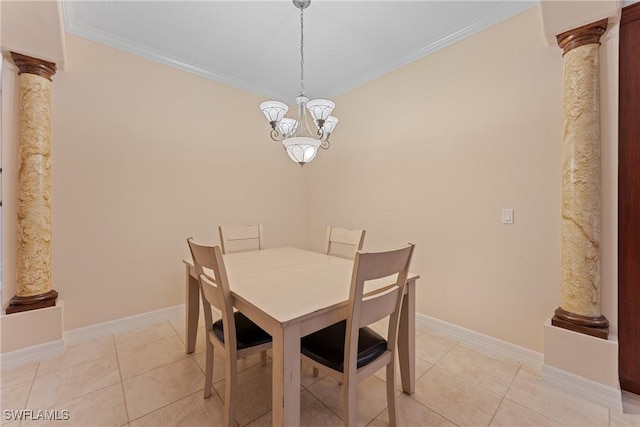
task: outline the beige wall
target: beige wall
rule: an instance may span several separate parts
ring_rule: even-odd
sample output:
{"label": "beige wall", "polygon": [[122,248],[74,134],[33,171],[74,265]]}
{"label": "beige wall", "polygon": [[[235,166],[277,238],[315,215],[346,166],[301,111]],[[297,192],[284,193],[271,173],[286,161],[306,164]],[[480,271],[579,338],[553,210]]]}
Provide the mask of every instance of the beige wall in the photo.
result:
{"label": "beige wall", "polygon": [[[562,50],[545,42],[538,8],[534,8],[344,95],[335,100],[341,121],[331,149],[308,167],[308,230],[311,248],[320,248],[323,228],[328,224],[367,228],[365,249],[413,242],[417,244],[412,270],[421,274],[417,304],[419,312],[538,351],[543,351],[544,323],[559,304],[560,254],[560,154],[562,115]],[[611,203],[615,170],[611,155],[604,155],[604,199]],[[515,208],[515,225],[501,225],[501,209]],[[615,238],[613,227],[604,225],[603,246],[609,251]],[[607,282],[613,277],[612,259],[604,255],[603,276]],[[605,315],[610,316],[615,298],[605,295]],[[606,283],[602,291],[611,293],[614,282]],[[611,221],[612,210],[608,207],[603,218]],[[611,152],[612,141],[607,141],[607,151]],[[613,74],[606,79],[612,86]],[[614,331],[616,319],[611,317]]]}
{"label": "beige wall", "polygon": [[[189,253],[185,240],[190,235],[203,242],[217,242],[217,224],[264,223],[266,246],[303,245],[305,229],[303,173],[268,136],[269,129],[258,107],[261,97],[67,34],[67,68],[53,76],[52,131],[53,286],[65,303],[64,326],[67,330],[184,303],[184,270],[180,260]],[[5,213],[3,240],[3,307],[14,293],[15,263],[15,224],[7,219],[15,216],[15,210],[8,208]],[[15,198],[16,154],[14,133],[3,125],[3,156],[7,169],[4,198],[8,207]],[[4,81],[7,92],[15,91],[17,79],[13,75],[15,70],[6,68]],[[16,126],[15,108],[5,108],[6,124]],[[13,103],[12,95],[5,94],[4,102]]]}
{"label": "beige wall", "polygon": [[[183,270],[179,259],[188,254],[184,239],[190,235],[202,241],[217,241],[215,225],[264,222],[267,246],[294,245],[320,250],[326,225],[367,228],[365,250],[412,242],[418,244],[412,270],[421,274],[417,308],[419,312],[542,352],[544,324],[559,303],[560,249],[560,168],[562,61],[560,49],[546,44],[537,7],[335,99],[340,123],[330,150],[321,152],[313,163],[300,170],[268,136],[268,128],[257,106],[262,98],[67,34],[67,68],[53,77],[53,227],[54,287],[65,301],[64,328],[68,330],[183,303]],[[616,231],[617,97],[617,30],[608,32],[601,51],[602,65],[603,153],[602,310],[617,331]],[[15,260],[15,219],[16,129],[15,68],[5,60],[3,96],[3,278],[2,301],[4,308],[14,293]],[[500,224],[502,208],[515,208],[515,225]]]}

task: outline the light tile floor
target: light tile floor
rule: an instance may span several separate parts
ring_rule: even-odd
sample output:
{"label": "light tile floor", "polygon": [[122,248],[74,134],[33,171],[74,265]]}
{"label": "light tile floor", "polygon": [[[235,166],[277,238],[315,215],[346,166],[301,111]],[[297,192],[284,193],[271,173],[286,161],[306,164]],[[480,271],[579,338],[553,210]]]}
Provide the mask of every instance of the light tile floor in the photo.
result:
{"label": "light tile floor", "polygon": [[[133,427],[221,425],[223,420],[224,370],[222,355],[216,354],[213,393],[210,399],[203,399],[204,373],[204,329],[199,330],[196,351],[192,356],[184,353],[184,318],[175,319],[68,347],[65,355],[59,358],[1,371],[1,387],[2,425],[16,426],[47,425],[64,426],[128,426]],[[401,426],[616,426],[640,427],[640,396],[623,392],[624,410],[610,410],[541,381],[539,374],[512,361],[498,359],[451,339],[420,330],[416,337],[416,391],[410,396],[402,393],[397,382],[399,417]],[[261,367],[259,354],[239,362],[239,400],[236,421],[239,427],[271,426],[271,364]],[[301,378],[301,425],[306,426],[342,426],[342,396],[340,384],[327,376],[313,377],[311,368],[303,364]],[[360,385],[357,392],[358,426],[389,426],[384,382],[386,374],[381,370]],[[5,411],[16,409],[68,411],[69,419],[52,422],[25,420],[21,422],[9,420]]]}

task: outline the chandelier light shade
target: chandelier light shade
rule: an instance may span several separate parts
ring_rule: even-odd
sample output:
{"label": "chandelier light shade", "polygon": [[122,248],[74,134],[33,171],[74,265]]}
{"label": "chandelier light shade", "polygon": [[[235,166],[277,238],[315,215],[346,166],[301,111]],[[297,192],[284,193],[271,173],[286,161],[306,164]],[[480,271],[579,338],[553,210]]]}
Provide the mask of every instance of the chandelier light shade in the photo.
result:
{"label": "chandelier light shade", "polygon": [[316,123],[322,122],[323,124],[330,115],[335,107],[335,103],[329,100],[321,99],[315,99],[317,100],[312,100],[307,103],[307,107],[313,118]]}
{"label": "chandelier light shade", "polygon": [[278,131],[282,134],[285,135],[293,134],[297,128],[299,122],[297,120],[289,118],[282,118],[281,120],[277,122]]}
{"label": "chandelier light shade", "polygon": [[318,139],[307,137],[291,137],[283,140],[283,144],[290,158],[301,165],[303,165],[313,160],[317,154],[317,150],[321,143]]}
{"label": "chandelier light shade", "polygon": [[333,116],[329,116],[326,120],[323,127],[325,133],[326,133],[327,137],[332,133],[339,120],[339,119]]}
{"label": "chandelier light shade", "polygon": [[[300,9],[300,26],[301,30],[300,43],[300,94],[296,99],[298,119],[284,117],[289,108],[286,104],[278,101],[266,101],[260,104],[260,108],[271,125],[271,138],[275,141],[282,142],[285,149],[290,158],[302,166],[315,158],[318,148],[329,149],[329,137],[338,123],[338,118],[331,116],[336,104],[330,100],[322,99],[309,100],[304,93],[304,9],[310,5],[311,0],[293,0],[294,6]],[[314,124],[313,132],[309,124],[307,111],[311,116]]]}
{"label": "chandelier light shade", "polygon": [[278,101],[268,101],[261,103],[260,107],[268,121],[277,123],[281,121],[287,112],[289,108],[286,104]]}

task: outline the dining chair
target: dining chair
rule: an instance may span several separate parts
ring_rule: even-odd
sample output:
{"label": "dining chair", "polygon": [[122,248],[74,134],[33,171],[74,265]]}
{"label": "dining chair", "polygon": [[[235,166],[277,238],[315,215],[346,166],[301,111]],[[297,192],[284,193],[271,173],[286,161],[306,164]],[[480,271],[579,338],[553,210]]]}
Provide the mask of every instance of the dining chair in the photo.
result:
{"label": "dining chair", "polygon": [[[205,246],[194,243],[190,237],[187,239],[200,285],[205,322],[207,326],[205,381],[204,398],[209,398],[211,394],[214,360],[214,346],[223,351],[225,360],[225,396],[224,401],[225,407],[224,420],[225,426],[234,426],[237,392],[237,360],[259,352],[265,352],[272,345],[272,337],[266,332],[239,311],[234,312],[228,278],[221,251],[219,246]],[[214,323],[212,321],[212,305],[220,310],[222,318]],[[207,275],[205,268],[213,271],[214,277]]]}
{"label": "dining chair", "polygon": [[256,225],[230,226],[218,226],[223,255],[224,254],[255,250],[259,250],[263,248],[263,228],[261,223]]}
{"label": "dining chair", "polygon": [[[395,367],[399,320],[405,285],[414,248],[412,243],[406,247],[386,252],[366,253],[358,251],[355,256],[350,292],[347,319],[304,337],[301,340],[301,348],[302,358],[316,368],[341,382],[343,386],[344,421],[346,426],[356,426],[356,388],[359,383],[386,365],[386,384],[389,419],[392,426],[399,424],[396,408],[395,377]],[[394,283],[373,291],[364,292],[365,282],[396,275]],[[389,316],[387,340],[366,326]]]}
{"label": "dining chair", "polygon": [[[218,226],[221,245],[223,254],[256,250],[261,250],[263,247],[263,227],[261,223],[254,225],[232,226]],[[266,350],[261,355],[261,365],[266,367],[267,357]]]}
{"label": "dining chair", "polygon": [[354,230],[328,226],[326,231],[325,248],[325,253],[331,255],[349,259],[354,259],[356,251],[361,250],[363,245],[365,234],[365,230]]}
{"label": "dining chair", "polygon": [[[326,231],[325,248],[325,253],[329,255],[336,256],[353,260],[357,251],[362,249],[365,235],[365,230],[356,230],[340,228],[338,227],[328,226]],[[314,377],[317,377],[319,373],[318,369],[314,367],[312,372]]]}

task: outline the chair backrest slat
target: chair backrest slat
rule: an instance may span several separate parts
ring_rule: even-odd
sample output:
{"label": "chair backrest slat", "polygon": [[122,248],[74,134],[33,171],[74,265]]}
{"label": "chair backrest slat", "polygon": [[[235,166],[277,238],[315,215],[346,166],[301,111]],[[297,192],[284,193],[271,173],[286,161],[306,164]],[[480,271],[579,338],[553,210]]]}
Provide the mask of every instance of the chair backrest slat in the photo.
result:
{"label": "chair backrest slat", "polygon": [[325,253],[329,255],[337,256],[350,259],[354,259],[356,251],[361,250],[363,245],[365,234],[365,230],[354,230],[328,226],[327,229],[325,241]]}
{"label": "chair backrest slat", "polygon": [[394,252],[369,253],[366,260],[367,264],[362,266],[363,267],[359,273],[360,278],[365,281],[373,280],[394,275],[401,271],[406,261],[401,251],[392,251]]}
{"label": "chair backrest slat", "polygon": [[[222,312],[222,309],[224,305],[224,293],[215,282],[213,278],[206,274],[202,274],[200,278],[201,286],[201,292],[207,301],[208,302]],[[203,285],[202,283],[206,283],[208,286]]]}
{"label": "chair backrest slat", "polygon": [[394,311],[399,297],[399,287],[394,285],[392,288],[387,288],[384,292],[363,298],[359,324],[358,327],[366,326],[386,317]]}
{"label": "chair backrest slat", "polygon": [[261,223],[256,225],[230,226],[219,226],[219,232],[222,249],[222,254],[254,250],[259,250],[263,248],[263,228]]}

